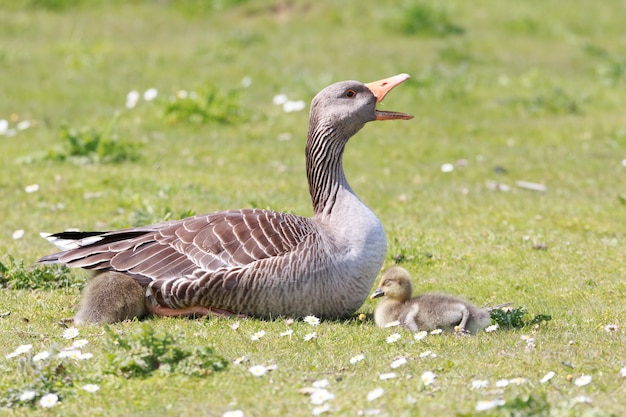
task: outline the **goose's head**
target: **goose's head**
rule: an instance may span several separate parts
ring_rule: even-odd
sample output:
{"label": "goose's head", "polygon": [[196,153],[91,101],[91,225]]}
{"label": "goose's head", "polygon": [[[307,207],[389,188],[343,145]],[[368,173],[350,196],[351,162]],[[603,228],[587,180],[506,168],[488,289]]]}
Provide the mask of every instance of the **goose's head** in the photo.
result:
{"label": "goose's head", "polygon": [[413,288],[410,274],[402,267],[395,266],[389,269],[381,278],[379,287],[374,291],[370,297],[371,300],[379,297],[385,296],[392,299],[403,302],[411,298]]}
{"label": "goose's head", "polygon": [[376,105],[383,100],[389,91],[409,78],[408,74],[400,74],[395,76],[365,84],[358,81],[344,81],[333,84],[320,91],[314,98],[311,104],[310,117],[311,128],[324,129],[332,128],[346,130],[352,135],[366,123],[375,120],[412,119],[412,115],[399,112],[377,110]]}

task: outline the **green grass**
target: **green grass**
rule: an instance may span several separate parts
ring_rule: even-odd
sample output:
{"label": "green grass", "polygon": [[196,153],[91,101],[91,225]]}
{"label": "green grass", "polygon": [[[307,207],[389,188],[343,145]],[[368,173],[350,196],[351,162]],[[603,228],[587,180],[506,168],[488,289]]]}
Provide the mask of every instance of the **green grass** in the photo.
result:
{"label": "green grass", "polygon": [[[0,398],[38,376],[28,356],[69,345],[58,322],[73,315],[86,274],[30,270],[37,258],[55,250],[37,234],[72,228],[87,230],[117,228],[223,209],[256,206],[309,215],[311,211],[305,177],[303,152],[307,123],[307,111],[287,113],[271,102],[276,93],[307,102],[324,86],[344,78],[371,81],[406,71],[413,76],[385,99],[384,108],[415,114],[413,121],[372,123],[359,132],[346,150],[345,168],[353,189],[379,216],[388,233],[387,267],[398,261],[414,275],[419,291],[442,291],[461,295],[480,305],[512,302],[532,316],[545,313],[553,318],[534,327],[481,334],[475,337],[430,336],[418,343],[405,331],[394,345],[385,340],[398,329],[377,329],[370,317],[376,303],[367,301],[359,311],[366,320],[328,321],[314,328],[296,319],[291,337],[279,335],[288,328],[283,319],[264,321],[245,319],[235,331],[231,319],[186,320],[156,319],[110,326],[126,340],[140,339],[145,325],[182,350],[203,346],[230,362],[224,370],[197,377],[198,363],[184,366],[191,372],[154,372],[144,377],[127,378],[109,370],[112,336],[96,325],[79,329],[93,358],[63,367],[66,394],[51,412],[61,415],[159,415],[218,416],[240,408],[246,416],[311,415],[315,405],[298,391],[321,379],[329,379],[330,415],[353,415],[375,409],[388,416],[471,415],[609,416],[625,414],[626,379],[618,374],[626,364],[626,228],[626,117],[626,47],[623,41],[623,3],[615,0],[598,3],[546,1],[511,2],[454,0],[430,7],[428,2],[296,1],[151,2],[147,1],[13,0],[0,5],[0,116],[16,134],[1,136],[0,262],[3,266],[0,305]],[[128,92],[157,88],[158,98],[125,107]],[[478,400],[505,399],[505,406],[477,413]],[[518,179],[544,184],[548,192],[536,192],[516,187]],[[39,407],[15,406],[9,415],[48,414]],[[247,369],[254,365],[277,365],[276,369],[256,378]],[[525,384],[496,388],[498,379],[527,378]],[[33,344],[31,352],[17,358],[4,358],[23,344]],[[383,396],[369,403],[365,396],[377,386],[386,389]],[[420,377],[426,370],[436,373],[435,384],[424,386]],[[198,93],[197,99],[176,102],[181,90]],[[578,386],[573,382],[583,374],[593,376],[590,385]],[[100,390],[92,394],[79,389],[85,383],[98,383]],[[396,370],[388,366],[399,355],[409,362]],[[471,389],[472,380],[489,380],[487,389]],[[488,188],[490,181],[510,186],[509,192]],[[382,382],[377,376],[393,371],[399,376]],[[550,370],[556,375],[545,385],[538,381]],[[351,365],[350,358],[361,352],[366,360]],[[534,348],[528,349],[522,335],[534,337]],[[306,343],[302,337],[314,330],[319,337]],[[455,164],[452,173],[441,172],[443,163]],[[259,341],[250,340],[259,329],[267,333]],[[592,399],[590,404],[574,403],[580,395]],[[436,358],[420,358],[427,349],[437,354]],[[615,333],[604,331],[609,323],[620,327]],[[15,230],[25,230],[21,239],[12,239]],[[38,192],[24,192],[32,184],[39,184]],[[232,363],[244,355],[248,362]]]}

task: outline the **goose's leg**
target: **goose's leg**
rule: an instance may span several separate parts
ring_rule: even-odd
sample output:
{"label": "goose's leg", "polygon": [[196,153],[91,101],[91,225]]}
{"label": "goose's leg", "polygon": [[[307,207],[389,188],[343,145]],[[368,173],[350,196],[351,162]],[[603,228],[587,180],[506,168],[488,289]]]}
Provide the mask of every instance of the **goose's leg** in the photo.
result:
{"label": "goose's leg", "polygon": [[181,316],[192,317],[204,317],[210,315],[220,317],[230,317],[234,316],[243,318],[248,316],[231,312],[226,310],[214,308],[210,308],[199,306],[188,307],[180,309],[174,309],[166,307],[163,307],[155,303],[147,302],[147,310],[149,314],[164,317],[177,317]]}
{"label": "goose's leg", "polygon": [[467,322],[470,316],[470,313],[466,306],[462,305],[459,309],[462,317],[460,322],[454,329],[456,333],[461,334],[466,334],[466,328]]}

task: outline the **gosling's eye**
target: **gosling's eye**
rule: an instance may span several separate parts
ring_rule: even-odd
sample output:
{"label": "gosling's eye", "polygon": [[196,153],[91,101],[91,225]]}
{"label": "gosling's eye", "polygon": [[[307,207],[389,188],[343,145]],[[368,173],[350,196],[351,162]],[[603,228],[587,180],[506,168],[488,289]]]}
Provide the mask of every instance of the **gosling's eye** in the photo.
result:
{"label": "gosling's eye", "polygon": [[357,93],[353,90],[348,90],[346,93],[346,97],[351,98],[355,96],[356,94]]}

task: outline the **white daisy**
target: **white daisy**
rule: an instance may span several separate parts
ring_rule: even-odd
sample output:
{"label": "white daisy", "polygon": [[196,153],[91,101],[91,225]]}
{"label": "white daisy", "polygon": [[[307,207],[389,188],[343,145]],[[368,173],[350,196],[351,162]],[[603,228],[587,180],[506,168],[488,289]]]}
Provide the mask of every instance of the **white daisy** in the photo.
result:
{"label": "white daisy", "polygon": [[85,346],[89,343],[88,340],[84,339],[73,341],[72,348],[79,349]]}
{"label": "white daisy", "polygon": [[396,327],[400,325],[400,322],[396,320],[397,321],[392,321],[388,323],[383,327],[387,328],[392,327]]}
{"label": "white daisy", "polygon": [[228,411],[222,414],[222,417],[243,417],[245,416],[243,411],[239,410],[235,410],[231,411]]}
{"label": "white daisy", "polygon": [[397,342],[399,339],[400,341],[401,336],[399,333],[395,333],[389,336],[388,336],[386,340],[389,344]]}
{"label": "white daisy", "polygon": [[134,108],[138,102],[140,98],[140,94],[137,90],[132,90],[127,94],[126,99],[126,107],[130,109],[130,108]]}
{"label": "white daisy", "polygon": [[323,379],[321,380],[320,380],[313,382],[312,386],[316,388],[325,388],[329,385],[329,381],[327,379]]}
{"label": "white daisy", "polygon": [[79,333],[78,329],[74,327],[71,327],[64,330],[63,335],[62,337],[66,339],[72,339],[76,338],[79,334]]}
{"label": "white daisy", "polygon": [[28,193],[33,193],[38,191],[39,189],[39,185],[37,184],[30,184],[32,185],[27,185],[25,188],[25,192]]}
{"label": "white daisy", "polygon": [[272,99],[274,105],[282,105],[288,101],[288,99],[286,95],[284,94],[278,94],[273,97],[273,101]]}
{"label": "white daisy", "polygon": [[393,379],[397,377],[397,374],[393,372],[391,372],[389,373],[380,374],[379,376],[379,379],[382,380]]}
{"label": "white daisy", "polygon": [[316,407],[312,410],[312,414],[315,416],[320,415],[330,410],[330,405],[327,403],[324,404]]}
{"label": "white daisy", "polygon": [[372,401],[377,399],[381,397],[384,393],[384,389],[379,387],[369,392],[366,397],[367,401]]}
{"label": "white daisy", "polygon": [[[351,359],[350,357],[350,363],[352,364],[356,364],[356,363],[361,361],[365,359],[365,358],[364,354],[359,354],[355,356],[354,355]],[[626,370],[626,367],[625,368]]]}
{"label": "white daisy", "polygon": [[454,165],[450,163],[446,163],[441,166],[441,171],[444,173],[448,173],[453,171],[454,169]]}
{"label": "white daisy", "polygon": [[471,384],[472,385],[472,389],[478,389],[487,388],[488,386],[488,381],[486,380],[473,380]]}
{"label": "white daisy", "polygon": [[320,324],[320,319],[315,316],[311,315],[307,315],[309,316],[304,317],[303,321],[309,324],[309,325],[316,326]]}
{"label": "white daisy", "polygon": [[57,404],[58,400],[58,396],[55,394],[50,393],[43,396],[41,398],[39,402],[41,406],[45,408],[49,408],[53,407]]}
{"label": "white daisy", "polygon": [[428,332],[424,331],[420,331],[414,334],[414,339],[417,341],[424,339],[428,334]]}
{"label": "white daisy", "polygon": [[46,351],[44,351],[39,353],[32,358],[33,362],[37,362],[43,360],[44,360],[50,357],[50,353]]}
{"label": "white daisy", "polygon": [[429,357],[434,358],[438,356],[432,352],[433,351],[428,350],[421,353],[419,354],[420,358],[421,358]]}
{"label": "white daisy", "polygon": [[19,400],[22,401],[30,401],[35,398],[36,392],[32,390],[26,390],[20,394]]}
{"label": "white daisy", "polygon": [[406,358],[404,357],[400,357],[396,359],[390,364],[390,367],[394,369],[406,364],[407,362]]}
{"label": "white daisy", "polygon": [[626,366],[625,366],[621,368],[619,372],[621,377],[625,377],[626,379]]}
{"label": "white daisy", "polygon": [[425,386],[431,385],[434,381],[436,377],[436,375],[431,371],[426,371],[421,375],[421,379]]}
{"label": "white daisy", "polygon": [[293,101],[291,100],[287,100],[283,105],[283,111],[286,112],[294,112],[303,110],[306,106],[306,103],[302,100]]}
{"label": "white daisy", "polygon": [[251,340],[256,341],[260,339],[265,336],[266,332],[263,330],[261,330],[255,333],[251,336]]}
{"label": "white daisy", "polygon": [[9,359],[28,352],[32,349],[32,345],[31,344],[27,344],[25,345],[21,345],[16,348],[15,351],[5,356],[8,360]]}
{"label": "white daisy", "polygon": [[540,383],[545,383],[552,379],[555,375],[555,372],[551,371],[547,373],[546,373],[542,379],[541,378]]}
{"label": "white daisy", "polygon": [[15,240],[21,239],[24,236],[25,232],[23,229],[17,229],[19,230],[15,230],[12,234],[12,238]]}
{"label": "white daisy", "polygon": [[509,385],[510,383],[508,379],[501,379],[495,382],[495,386],[499,388],[503,388]]}
{"label": "white daisy", "polygon": [[430,332],[431,335],[441,334],[444,331],[441,329],[435,329]]}
{"label": "white daisy", "polygon": [[478,411],[484,411],[497,407],[501,406],[505,404],[505,401],[502,399],[497,399],[495,400],[484,400],[478,401],[475,410]]}
{"label": "white daisy", "polygon": [[312,393],[310,397],[311,401],[312,404],[319,405],[324,403],[335,398],[335,395],[325,389],[317,389]]}
{"label": "white daisy", "polygon": [[67,358],[69,358],[77,360],[81,354],[82,353],[78,350],[74,349],[67,349],[69,350],[64,350],[58,353],[57,357],[62,359]]}
{"label": "white daisy", "polygon": [[314,339],[317,338],[317,333],[315,332],[310,333],[306,334],[303,338],[304,341],[309,341]]}
{"label": "white daisy", "polygon": [[240,322],[238,321],[237,321],[230,325],[230,326],[233,330],[237,330],[240,326]]}
{"label": "white daisy", "polygon": [[241,81],[240,84],[243,88],[249,88],[252,83],[252,78],[248,76],[244,76]]}
{"label": "white daisy", "polygon": [[572,401],[575,403],[584,403],[589,404],[592,402],[591,398],[586,396],[580,395],[581,396],[574,397]]}
{"label": "white daisy", "polygon": [[249,361],[247,360],[249,359],[245,356],[241,356],[241,357],[234,359],[233,362],[236,365]]}
{"label": "white daisy", "polygon": [[574,384],[578,386],[584,386],[589,384],[592,380],[592,376],[582,374],[584,375],[582,375],[574,381]]}
{"label": "white daisy", "polygon": [[101,388],[97,385],[95,384],[87,384],[82,387],[83,391],[84,390],[91,393],[94,393],[100,389]]}
{"label": "white daisy", "polygon": [[492,325],[491,325],[485,328],[484,331],[487,332],[493,332],[497,330],[498,330],[499,326],[497,323]]}
{"label": "white daisy", "polygon": [[266,371],[267,373],[267,369],[265,366],[261,365],[257,365],[250,367],[248,370],[255,376],[259,377],[265,375]]}
{"label": "white daisy", "polygon": [[158,96],[158,90],[155,88],[151,88],[147,90],[146,90],[143,95],[144,100],[149,101],[150,101],[154,99]]}
{"label": "white daisy", "polygon": [[604,328],[605,332],[609,333],[613,333],[618,331],[619,330],[619,326],[616,324],[608,324],[604,326]]}
{"label": "white daisy", "polygon": [[509,382],[510,384],[521,385],[527,382],[528,381],[524,378],[520,377],[516,377],[509,380]]}
{"label": "white daisy", "polygon": [[28,129],[31,125],[31,122],[28,120],[23,120],[25,121],[21,121],[16,125],[16,129],[19,130],[19,131]]}
{"label": "white daisy", "polygon": [[79,360],[87,360],[92,358],[93,356],[93,354],[91,353],[80,353],[77,358]]}
{"label": "white daisy", "polygon": [[280,333],[281,338],[282,337],[291,336],[293,332],[293,330],[291,329],[289,329],[284,332]]}

